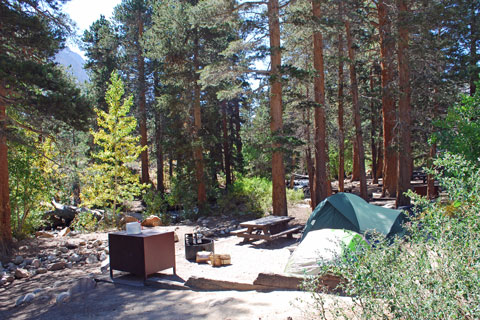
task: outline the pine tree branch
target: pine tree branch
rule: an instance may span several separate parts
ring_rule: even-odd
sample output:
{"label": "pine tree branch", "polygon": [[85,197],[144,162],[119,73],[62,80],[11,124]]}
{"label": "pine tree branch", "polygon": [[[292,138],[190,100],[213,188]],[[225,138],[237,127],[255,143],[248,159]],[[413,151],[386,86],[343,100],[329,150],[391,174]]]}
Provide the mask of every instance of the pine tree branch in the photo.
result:
{"label": "pine tree branch", "polygon": [[50,134],[40,130],[33,128],[22,123],[12,118],[7,115],[6,118],[7,122],[13,123],[15,125],[26,130],[48,137],[54,141],[55,141],[55,138],[51,135]]}
{"label": "pine tree branch", "polygon": [[250,8],[257,5],[268,5],[268,2],[260,1],[253,1],[251,2],[245,2],[241,4],[236,7],[233,8],[232,11],[233,12],[246,8]]}

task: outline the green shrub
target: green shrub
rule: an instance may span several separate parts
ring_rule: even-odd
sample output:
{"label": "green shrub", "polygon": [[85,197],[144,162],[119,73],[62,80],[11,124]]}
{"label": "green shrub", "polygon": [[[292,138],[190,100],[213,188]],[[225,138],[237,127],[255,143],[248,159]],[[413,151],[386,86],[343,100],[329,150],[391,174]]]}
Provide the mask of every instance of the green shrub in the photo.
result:
{"label": "green shrub", "polygon": [[70,226],[76,231],[83,232],[91,232],[96,230],[98,226],[98,222],[93,213],[89,211],[82,211],[77,214],[72,222]]}
{"label": "green shrub", "polygon": [[53,191],[49,177],[45,172],[40,152],[33,147],[11,144],[8,151],[9,171],[9,184],[11,212],[11,225],[14,236],[18,238],[23,238],[43,225],[42,217],[40,212],[46,209],[45,205],[53,195]]}
{"label": "green shrub", "polygon": [[[449,108],[447,115],[444,119],[435,123],[438,128],[437,132],[433,139],[438,142],[440,148],[444,149],[456,154],[460,154],[464,155],[466,159],[478,163],[480,155],[480,90],[477,90],[473,96],[464,95],[461,102]],[[477,86],[480,86],[480,81],[476,81]]]}
{"label": "green shrub", "polygon": [[167,213],[168,208],[170,204],[173,200],[171,195],[167,194],[161,194],[153,191],[149,191],[144,195],[143,199],[146,204],[146,210],[143,214],[144,218],[153,215],[158,216],[161,220],[163,225],[169,225],[171,221],[170,222],[170,217]]}
{"label": "green shrub", "polygon": [[[267,212],[271,212],[272,208],[272,182],[266,178],[256,177],[245,177],[237,174],[237,178],[226,194],[221,197],[218,201],[219,208],[223,213],[246,214],[252,214],[259,217],[263,216]],[[290,203],[294,203],[303,199],[303,192],[300,190],[287,189],[287,201]]]}
{"label": "green shrub", "polygon": [[[432,202],[415,196],[415,202],[421,209],[406,227],[410,235],[403,239],[396,239],[392,242],[379,236],[373,239],[375,246],[364,251],[363,254],[334,266],[325,266],[322,275],[328,272],[334,272],[347,280],[342,290],[353,299],[349,308],[339,304],[330,307],[331,314],[338,318],[349,319],[480,319],[480,240],[478,236],[480,229],[480,170],[472,163],[459,156],[448,154],[436,161],[435,166],[445,168],[436,173],[441,186],[447,191],[448,197],[441,202]],[[312,293],[318,304],[318,312],[321,318],[326,318],[325,308],[327,304],[325,297],[312,289]]]}

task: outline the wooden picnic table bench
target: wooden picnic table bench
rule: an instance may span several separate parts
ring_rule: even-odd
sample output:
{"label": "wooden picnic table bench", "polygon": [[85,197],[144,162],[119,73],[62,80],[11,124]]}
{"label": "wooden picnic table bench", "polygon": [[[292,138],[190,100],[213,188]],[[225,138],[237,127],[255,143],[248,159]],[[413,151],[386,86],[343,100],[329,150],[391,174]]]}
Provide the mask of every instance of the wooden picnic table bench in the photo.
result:
{"label": "wooden picnic table bench", "polygon": [[245,243],[251,240],[259,240],[261,239],[269,241],[280,237],[285,235],[289,238],[291,238],[293,233],[298,232],[303,228],[300,226],[295,226],[289,227],[288,225],[289,221],[293,220],[293,217],[283,216],[270,216],[266,217],[241,223],[239,224],[243,229],[237,231],[236,233],[238,237],[243,237]]}

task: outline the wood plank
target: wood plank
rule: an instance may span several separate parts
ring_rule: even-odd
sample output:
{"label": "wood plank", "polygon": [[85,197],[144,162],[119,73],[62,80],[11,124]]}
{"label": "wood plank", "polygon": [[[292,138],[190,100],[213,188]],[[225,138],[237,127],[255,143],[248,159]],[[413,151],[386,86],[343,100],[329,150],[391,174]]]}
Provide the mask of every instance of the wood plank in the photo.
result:
{"label": "wood plank", "polygon": [[258,219],[244,222],[240,223],[241,228],[242,227],[259,227],[278,224],[283,222],[287,222],[292,220],[294,219],[293,217],[285,216],[269,216],[262,218]]}
{"label": "wood plank", "polygon": [[228,290],[245,291],[260,290],[260,291],[264,290],[268,291],[273,289],[268,287],[246,283],[242,283],[230,281],[210,279],[199,277],[192,276],[185,282],[185,286],[198,290],[213,290],[217,291]]}
{"label": "wood plank", "polygon": [[260,240],[261,239],[266,240],[270,240],[271,236],[270,235],[260,234],[241,233],[240,233],[237,234],[238,237],[242,237],[248,239],[248,238]]}
{"label": "wood plank", "polygon": [[303,282],[303,278],[299,277],[289,276],[270,273],[259,273],[256,279],[253,283],[255,285],[260,285],[269,287],[273,287],[278,289],[300,290],[302,282]]}
{"label": "wood plank", "polygon": [[301,231],[303,228],[302,226],[296,226],[275,234],[271,235],[270,237],[272,240],[282,236],[287,235]]}
{"label": "wood plank", "polygon": [[249,230],[247,229],[249,228],[244,228],[242,229],[234,230],[230,232],[231,234],[235,235],[239,233],[244,233]]}

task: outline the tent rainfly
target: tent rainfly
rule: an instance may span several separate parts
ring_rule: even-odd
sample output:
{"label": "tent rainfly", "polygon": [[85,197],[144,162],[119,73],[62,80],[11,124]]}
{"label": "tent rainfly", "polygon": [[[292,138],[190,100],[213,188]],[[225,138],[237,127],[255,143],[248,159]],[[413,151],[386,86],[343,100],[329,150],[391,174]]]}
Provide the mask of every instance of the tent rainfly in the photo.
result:
{"label": "tent rainfly", "polygon": [[342,229],[351,230],[363,234],[368,231],[375,231],[383,234],[388,237],[396,235],[403,236],[404,232],[402,225],[405,215],[399,210],[390,209],[370,204],[360,197],[350,193],[338,193],[327,198],[318,205],[312,213],[307,222],[302,237],[302,241],[309,231],[329,228],[330,229]]}

